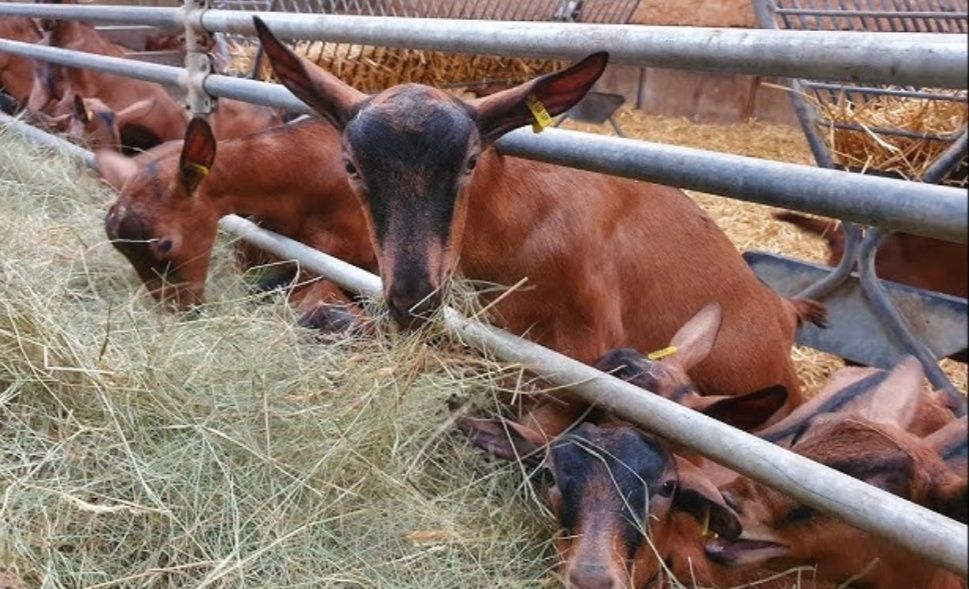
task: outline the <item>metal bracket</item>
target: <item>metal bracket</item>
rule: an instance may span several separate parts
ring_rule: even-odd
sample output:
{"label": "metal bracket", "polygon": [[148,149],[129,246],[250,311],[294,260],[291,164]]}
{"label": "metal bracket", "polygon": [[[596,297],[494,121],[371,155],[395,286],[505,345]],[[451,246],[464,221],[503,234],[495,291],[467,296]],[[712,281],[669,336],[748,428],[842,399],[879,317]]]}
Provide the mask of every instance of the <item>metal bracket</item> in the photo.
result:
{"label": "metal bracket", "polygon": [[186,51],[185,66],[187,75],[186,84],[186,108],[195,116],[201,116],[205,117],[214,112],[217,106],[216,98],[205,92],[204,85],[205,79],[213,70],[213,62],[209,53],[214,44],[213,36],[202,27],[201,19],[203,14],[210,6],[210,0],[183,0],[183,21],[185,28]]}

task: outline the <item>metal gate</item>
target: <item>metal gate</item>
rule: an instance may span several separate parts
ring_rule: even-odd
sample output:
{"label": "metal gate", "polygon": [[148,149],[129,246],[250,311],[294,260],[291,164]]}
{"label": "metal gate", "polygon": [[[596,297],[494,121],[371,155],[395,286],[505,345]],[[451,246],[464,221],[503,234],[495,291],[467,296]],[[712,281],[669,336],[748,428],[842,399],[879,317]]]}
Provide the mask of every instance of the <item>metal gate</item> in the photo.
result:
{"label": "metal gate", "polygon": [[[845,253],[834,270],[756,251],[744,255],[759,275],[781,293],[826,300],[832,317],[830,330],[804,327],[799,334],[800,342],[861,363],[884,367],[893,365],[903,354],[913,354],[921,360],[933,385],[948,392],[954,401],[963,402],[937,364],[937,358],[966,352],[967,300],[881,281],[875,274],[875,257],[879,245],[889,233],[880,228],[844,221]],[[891,124],[868,124],[851,119],[868,109],[877,113],[885,111],[890,101],[902,101],[922,109],[967,108],[967,91],[946,91],[928,88],[792,79],[787,81],[794,107],[818,166],[897,177],[924,182],[965,186],[967,133],[963,114],[961,126],[941,132],[918,131]],[[751,0],[761,27],[791,30],[956,33],[969,32],[966,0]],[[865,141],[884,150],[888,157],[878,158],[848,153],[849,142]]]}

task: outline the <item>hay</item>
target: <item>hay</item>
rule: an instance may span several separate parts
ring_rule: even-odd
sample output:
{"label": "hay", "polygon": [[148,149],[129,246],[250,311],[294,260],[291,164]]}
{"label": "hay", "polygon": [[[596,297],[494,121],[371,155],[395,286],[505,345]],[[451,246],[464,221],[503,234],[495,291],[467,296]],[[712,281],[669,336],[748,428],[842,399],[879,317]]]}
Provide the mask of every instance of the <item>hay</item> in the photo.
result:
{"label": "hay", "polygon": [[[25,147],[19,140],[0,134],[0,351],[0,584],[13,587],[66,586],[262,587],[307,586],[399,588],[558,587],[551,539],[554,525],[517,466],[491,461],[455,434],[445,405],[452,395],[494,408],[497,393],[518,382],[519,371],[446,344],[425,345],[424,333],[405,338],[379,328],[374,338],[329,340],[322,346],[295,324],[291,308],[278,297],[254,296],[235,268],[227,239],[220,239],[213,260],[208,303],[195,319],[179,318],[155,307],[124,260],[104,240],[101,219],[110,195],[65,159]],[[797,130],[763,125],[702,126],[623,110],[620,121],[633,136],[793,161],[808,160]],[[823,246],[769,219],[770,208],[694,193],[737,243],[796,253],[811,250],[821,259]],[[799,375],[813,387],[839,364],[827,355],[798,348],[793,352]]]}
{"label": "hay", "polygon": [[[294,51],[327,70],[362,92],[375,92],[401,83],[418,83],[441,87],[460,86],[480,83],[484,81],[518,83],[561,68],[564,62],[547,60],[514,58],[482,55],[456,54],[429,51],[316,42],[296,42]],[[254,44],[233,42],[229,47],[230,61],[226,71],[230,74],[247,75],[252,71],[257,48]],[[258,79],[275,82],[275,77],[267,60],[262,60]]]}
{"label": "hay", "polygon": [[[919,99],[885,95],[871,96],[864,100],[852,100],[842,92],[834,102],[820,102],[813,100],[825,120],[818,123],[838,166],[859,171],[875,171],[896,175],[906,179],[919,179],[932,164],[949,146],[955,135],[964,130],[969,119],[969,106],[966,102]],[[945,183],[964,187],[967,183],[965,156],[961,172],[949,176]],[[920,137],[899,136],[876,132],[879,129],[893,129],[915,134]],[[938,90],[936,93],[965,98],[967,92]],[[849,124],[862,128],[855,130],[837,127],[838,124]],[[950,140],[935,140],[928,137],[946,137]]]}
{"label": "hay", "polygon": [[454,587],[536,587],[550,582],[552,523],[521,481],[519,466],[492,462],[453,432],[446,404],[451,395],[488,404],[502,375],[518,373],[448,346],[427,346],[422,339],[380,332],[376,338],[332,340],[321,346],[308,332],[293,327],[295,318],[284,300],[251,296],[222,240],[214,257],[210,302],[195,319],[180,319],[154,306],[128,265],[103,238],[101,218],[110,195],[64,159],[26,148],[9,136],[0,136],[0,361],[0,578],[11,587],[265,587],[304,586],[450,589]]}

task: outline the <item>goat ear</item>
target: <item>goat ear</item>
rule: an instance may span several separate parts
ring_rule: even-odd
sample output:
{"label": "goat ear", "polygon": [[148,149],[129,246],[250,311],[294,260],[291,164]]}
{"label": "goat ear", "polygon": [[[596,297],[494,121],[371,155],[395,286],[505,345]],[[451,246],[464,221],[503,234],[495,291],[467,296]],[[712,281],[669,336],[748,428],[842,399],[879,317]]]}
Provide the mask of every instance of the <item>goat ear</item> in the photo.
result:
{"label": "goat ear", "polygon": [[360,103],[366,99],[367,95],[355,89],[309,61],[298,56],[275,37],[264,22],[258,17],[253,17],[254,25],[265,53],[276,75],[285,87],[338,129],[342,130],[354,115]]}
{"label": "goat ear", "polygon": [[739,537],[742,532],[742,526],[736,514],[727,505],[721,493],[709,478],[697,467],[688,461],[679,457],[674,457],[677,469],[678,486],[673,499],[673,508],[690,514],[701,523],[706,523],[710,531],[721,537],[731,539]]}
{"label": "goat ear", "polygon": [[537,452],[547,444],[547,440],[541,433],[515,422],[504,419],[498,421],[467,417],[462,417],[457,422],[458,427],[475,445],[497,457],[514,461],[521,460],[528,463],[535,464],[541,462]]}
{"label": "goat ear", "polygon": [[179,180],[187,195],[193,194],[201,182],[208,174],[214,162],[216,153],[216,142],[211,128],[205,120],[199,117],[195,117],[190,122],[187,128],[179,163]]}
{"label": "goat ear", "polygon": [[105,149],[100,149],[95,152],[95,168],[101,177],[117,191],[121,191],[123,186],[127,181],[131,177],[139,170],[138,164],[131,159],[113,150]]}
{"label": "goat ear", "polygon": [[771,560],[787,556],[790,552],[790,547],[786,544],[765,538],[750,539],[744,538],[729,539],[719,538],[714,538],[706,541],[704,546],[706,556],[721,566],[731,567],[763,564]]}
{"label": "goat ear", "polygon": [[782,385],[776,385],[742,395],[730,396],[698,396],[687,398],[685,404],[691,408],[717,420],[746,431],[752,431],[763,425],[785,405],[788,399],[788,390]]}
{"label": "goat ear", "polygon": [[76,93],[73,96],[73,111],[75,117],[86,125],[86,124],[90,123],[91,118],[90,117],[83,99],[80,94]]}
{"label": "goat ear", "polygon": [[924,372],[921,364],[915,357],[907,356],[891,370],[887,377],[876,388],[860,411],[861,416],[871,421],[895,425],[904,430],[908,430],[917,417],[924,377]]}
{"label": "goat ear", "polygon": [[677,350],[666,362],[673,363],[681,367],[684,371],[688,371],[705,359],[710,353],[714,345],[722,324],[723,317],[721,305],[717,302],[712,302],[702,308],[685,324],[678,330],[671,340],[670,345]]}
{"label": "goat ear", "polygon": [[509,89],[468,102],[477,113],[479,131],[484,144],[492,143],[505,133],[530,123],[535,120],[527,102],[533,100],[540,102],[551,116],[555,116],[568,110],[582,99],[602,74],[608,62],[608,53],[600,52],[591,55],[567,69],[540,77]]}
{"label": "goat ear", "polygon": [[148,114],[155,107],[155,98],[148,98],[136,102],[124,108],[116,114],[116,122],[119,128],[133,121],[140,119]]}
{"label": "goat ear", "polygon": [[967,479],[953,476],[951,481],[933,488],[931,497],[928,507],[937,512],[966,524],[969,517],[969,488],[967,488]]}
{"label": "goat ear", "polygon": [[925,438],[925,442],[941,457],[949,467],[959,474],[966,474],[967,448],[969,448],[969,422],[965,415],[961,418],[953,421]]}

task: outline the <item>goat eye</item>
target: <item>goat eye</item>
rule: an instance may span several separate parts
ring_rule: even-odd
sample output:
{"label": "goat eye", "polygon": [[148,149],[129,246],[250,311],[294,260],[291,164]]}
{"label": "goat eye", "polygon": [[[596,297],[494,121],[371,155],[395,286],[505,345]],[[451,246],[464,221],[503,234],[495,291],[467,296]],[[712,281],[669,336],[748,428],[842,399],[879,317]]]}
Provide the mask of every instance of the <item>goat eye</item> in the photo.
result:
{"label": "goat eye", "polygon": [[815,512],[813,509],[805,505],[799,505],[790,511],[785,518],[785,523],[790,524],[802,523],[811,520]]}
{"label": "goat eye", "polygon": [[351,162],[347,160],[348,161],[344,161],[344,166],[346,171],[348,175],[353,176],[353,177],[358,176],[358,171],[355,165]]}
{"label": "goat eye", "polygon": [[478,157],[479,156],[475,155],[470,157],[467,161],[466,166],[466,172],[469,173],[473,171],[477,165]]}
{"label": "goat eye", "polygon": [[658,492],[658,495],[665,497],[671,497],[675,493],[677,486],[676,481],[670,480],[664,482],[662,486]]}

